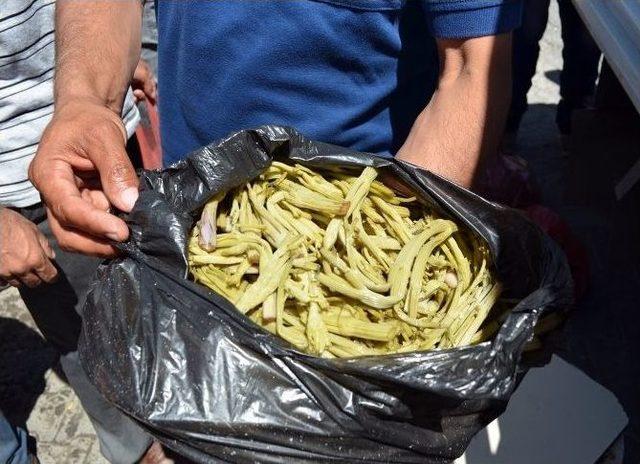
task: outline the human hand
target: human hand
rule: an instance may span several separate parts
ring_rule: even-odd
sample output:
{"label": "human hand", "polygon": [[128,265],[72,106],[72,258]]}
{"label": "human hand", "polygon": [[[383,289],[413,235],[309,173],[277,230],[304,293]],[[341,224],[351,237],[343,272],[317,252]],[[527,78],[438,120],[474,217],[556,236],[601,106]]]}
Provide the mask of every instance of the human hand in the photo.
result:
{"label": "human hand", "polygon": [[152,103],[155,103],[157,94],[157,86],[154,74],[148,64],[144,60],[140,59],[134,73],[131,85],[133,90],[133,94],[138,102],[147,99]]}
{"label": "human hand", "polygon": [[0,281],[4,281],[13,286],[17,287],[23,284],[31,287],[35,287],[43,282],[53,282],[57,275],[57,270],[51,261],[56,256],[47,240],[34,224],[16,212],[9,209],[0,207]]}
{"label": "human hand", "polygon": [[109,212],[111,205],[125,212],[130,212],[138,196],[138,178],[125,150],[126,131],[119,116],[99,101],[83,98],[70,101],[56,108],[54,116],[44,132],[36,155],[29,168],[29,178],[40,192],[46,206],[51,229],[62,249],[103,257],[115,256],[116,251],[109,241],[125,241],[130,233],[124,221]]}

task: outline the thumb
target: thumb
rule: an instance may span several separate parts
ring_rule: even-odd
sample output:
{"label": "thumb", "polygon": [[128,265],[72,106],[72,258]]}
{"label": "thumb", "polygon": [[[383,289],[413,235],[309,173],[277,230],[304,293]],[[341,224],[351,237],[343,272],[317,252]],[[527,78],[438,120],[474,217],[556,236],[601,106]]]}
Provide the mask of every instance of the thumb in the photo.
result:
{"label": "thumb", "polygon": [[92,160],[99,173],[103,190],[110,203],[122,211],[127,212],[131,211],[138,197],[138,179],[134,168],[126,152],[120,134],[116,134],[116,136],[105,142],[105,146],[102,155]]}
{"label": "thumb", "polygon": [[137,102],[145,100],[146,96],[144,91],[140,89],[135,89],[134,91],[133,89],[133,94]]}
{"label": "thumb", "polygon": [[55,252],[51,246],[48,240],[41,234],[39,234],[38,237],[39,242],[47,258],[52,259],[50,260],[55,259]]}

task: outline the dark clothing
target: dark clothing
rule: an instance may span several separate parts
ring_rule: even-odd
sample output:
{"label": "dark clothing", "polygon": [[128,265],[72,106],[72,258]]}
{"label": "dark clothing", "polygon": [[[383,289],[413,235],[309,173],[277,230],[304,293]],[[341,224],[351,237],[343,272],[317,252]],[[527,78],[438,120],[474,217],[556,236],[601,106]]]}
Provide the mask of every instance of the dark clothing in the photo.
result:
{"label": "dark clothing", "polygon": [[42,285],[36,288],[19,287],[20,294],[42,334],[60,353],[60,363],[71,386],[77,395],[95,427],[103,455],[112,463],[131,464],[138,461],[151,444],[151,438],[136,424],[104,399],[89,381],[80,364],[77,353],[77,342],[80,331],[82,310],[86,296],[100,260],[95,258],[62,251],[58,246],[49,227],[44,208],[41,203],[31,207],[16,209],[24,216],[35,223],[49,241],[56,253],[55,263],[59,273],[59,278],[55,283]]}
{"label": "dark clothing", "polygon": [[562,28],[563,50],[563,68],[560,78],[560,89],[561,99],[558,106],[556,122],[562,134],[566,134],[571,132],[571,115],[574,109],[584,108],[588,100],[592,98],[595,92],[595,86],[598,75],[598,69],[601,53],[599,49],[570,0],[559,0],[559,9]]}
{"label": "dark clothing", "polygon": [[[563,68],[560,75],[560,89],[561,99],[557,108],[556,122],[561,133],[568,134],[571,129],[571,117],[573,110],[584,107],[589,98],[594,95],[599,63],[601,53],[571,2],[571,0],[558,0],[563,43]],[[507,132],[516,133],[528,105],[527,96],[535,72],[540,50],[539,44],[547,25],[550,0],[524,0],[522,26],[514,31],[513,42],[512,101],[506,127]]]}
{"label": "dark clothing", "polygon": [[506,125],[506,131],[515,133],[518,129],[522,118],[528,107],[527,94],[531,87],[533,77],[535,73],[540,50],[539,43],[547,26],[550,0],[524,0],[521,27],[515,30],[513,34],[512,81],[512,101]]}

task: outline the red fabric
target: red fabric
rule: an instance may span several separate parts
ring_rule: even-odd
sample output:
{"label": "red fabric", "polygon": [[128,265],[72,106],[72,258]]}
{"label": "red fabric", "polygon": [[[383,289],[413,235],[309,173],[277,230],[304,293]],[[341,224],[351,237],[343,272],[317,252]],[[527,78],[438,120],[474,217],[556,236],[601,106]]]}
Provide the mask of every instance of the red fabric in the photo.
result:
{"label": "red fabric", "polygon": [[160,169],[162,166],[162,153],[160,139],[158,111],[155,104],[150,103],[148,99],[144,99],[138,106],[140,110],[141,121],[136,130],[136,135],[140,149],[142,164],[145,169]]}

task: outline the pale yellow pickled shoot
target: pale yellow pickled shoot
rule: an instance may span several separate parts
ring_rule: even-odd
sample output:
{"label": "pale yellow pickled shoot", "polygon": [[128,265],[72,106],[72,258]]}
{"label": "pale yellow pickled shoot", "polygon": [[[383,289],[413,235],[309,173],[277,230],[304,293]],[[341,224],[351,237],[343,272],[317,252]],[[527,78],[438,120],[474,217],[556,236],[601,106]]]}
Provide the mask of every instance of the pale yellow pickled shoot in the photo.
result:
{"label": "pale yellow pickled shoot", "polygon": [[262,175],[243,186],[225,194],[218,194],[205,206],[188,242],[188,265],[194,279],[230,301],[253,322],[290,343],[295,349],[326,358],[380,355],[456,347],[483,342],[496,333],[506,313],[504,308],[495,311],[502,287],[494,278],[488,249],[483,242],[448,219],[441,218],[414,198],[403,197],[378,180],[378,171],[368,166],[358,173],[337,169],[320,171],[310,167],[273,162]]}

